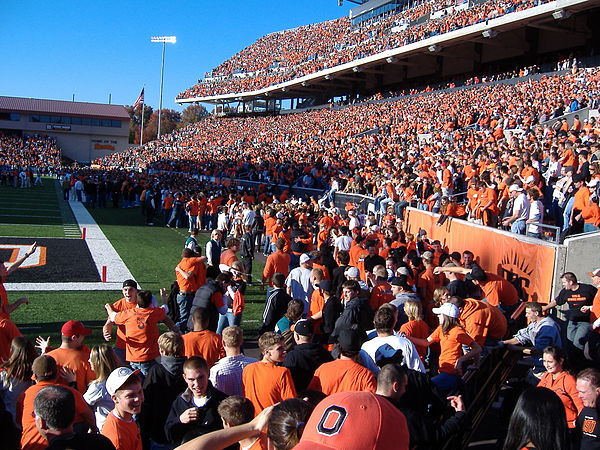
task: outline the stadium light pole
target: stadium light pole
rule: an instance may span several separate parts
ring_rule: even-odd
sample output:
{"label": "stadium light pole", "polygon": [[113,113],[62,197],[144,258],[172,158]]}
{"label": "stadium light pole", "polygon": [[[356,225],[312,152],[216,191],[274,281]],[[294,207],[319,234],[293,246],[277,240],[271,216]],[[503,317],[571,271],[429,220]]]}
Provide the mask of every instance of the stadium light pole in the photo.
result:
{"label": "stadium light pole", "polygon": [[163,89],[164,71],[165,51],[166,47],[166,43],[176,44],[176,36],[156,36],[151,38],[151,42],[156,43],[162,43],[163,45],[162,53],[161,74],[160,80],[159,109],[158,115],[157,136],[157,140],[160,136],[161,132],[161,113],[162,107]]}

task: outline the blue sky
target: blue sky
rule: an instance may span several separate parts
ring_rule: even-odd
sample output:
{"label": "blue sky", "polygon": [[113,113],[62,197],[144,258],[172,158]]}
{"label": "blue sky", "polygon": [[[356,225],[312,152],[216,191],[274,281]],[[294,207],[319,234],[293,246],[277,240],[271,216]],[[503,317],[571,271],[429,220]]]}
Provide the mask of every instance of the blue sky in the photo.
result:
{"label": "blue sky", "polygon": [[264,34],[346,15],[353,4],[346,1],[342,7],[337,6],[337,0],[274,1],[258,0],[211,1],[203,0],[142,1],[82,0],[76,1],[0,0],[0,15],[2,19],[0,30],[0,95],[65,100],[84,101],[106,103],[112,93],[112,104],[132,104],[145,84],[146,103],[157,109],[159,101],[161,44],[151,43],[149,37],[157,35],[177,35],[177,44],[167,44],[166,53],[163,107],[179,109],[173,100],[179,92],[191,86],[209,70]]}

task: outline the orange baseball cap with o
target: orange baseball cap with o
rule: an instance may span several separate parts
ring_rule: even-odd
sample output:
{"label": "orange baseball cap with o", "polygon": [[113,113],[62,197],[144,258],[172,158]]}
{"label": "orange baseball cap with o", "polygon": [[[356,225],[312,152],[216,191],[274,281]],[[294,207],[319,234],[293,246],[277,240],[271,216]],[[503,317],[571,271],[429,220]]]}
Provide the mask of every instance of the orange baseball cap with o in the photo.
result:
{"label": "orange baseball cap with o", "polygon": [[306,425],[300,441],[294,449],[348,449],[352,448],[364,450],[409,450],[409,433],[405,416],[385,398],[369,392],[343,392],[329,396],[319,403],[311,415]]}

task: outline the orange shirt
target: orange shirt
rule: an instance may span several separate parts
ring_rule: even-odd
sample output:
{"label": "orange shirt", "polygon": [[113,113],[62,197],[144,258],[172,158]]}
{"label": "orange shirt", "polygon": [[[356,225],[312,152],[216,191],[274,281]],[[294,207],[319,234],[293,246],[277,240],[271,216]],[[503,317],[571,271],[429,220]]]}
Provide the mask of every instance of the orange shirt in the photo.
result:
{"label": "orange shirt", "polygon": [[221,254],[220,259],[220,263],[232,267],[232,264],[238,260],[236,253],[232,250],[231,249],[227,249]]}
{"label": "orange shirt", "polygon": [[[58,348],[49,352],[48,355],[54,358],[59,368],[66,367],[70,368],[75,372],[77,385],[77,389],[82,395],[86,392],[88,384],[96,378],[96,375],[89,364],[90,350],[87,346],[80,349]],[[59,378],[60,382],[64,382],[63,378]]]}
{"label": "orange shirt", "polygon": [[[399,331],[404,333],[408,336],[425,339],[429,336],[429,327],[425,321],[421,320],[410,320],[401,326]],[[415,348],[416,348],[419,355],[422,360],[425,358],[427,351],[427,347],[415,344]]]}
{"label": "orange shirt", "polygon": [[355,391],[362,391],[375,392],[377,385],[374,375],[367,369],[361,365],[351,360],[345,360],[339,359],[334,361],[322,364],[315,372],[313,379],[309,385],[309,389],[315,389],[329,395],[340,392]]}
{"label": "orange shirt", "polygon": [[251,400],[255,408],[255,415],[258,415],[265,408],[286,399],[296,397],[296,392],[291,373],[288,368],[278,366],[268,362],[259,361],[248,365],[244,368],[242,375],[243,396]]}
{"label": "orange shirt", "polygon": [[451,374],[456,374],[456,370],[455,366],[458,359],[463,355],[462,345],[472,346],[474,339],[466,333],[460,326],[456,326],[449,331],[447,335],[442,334],[442,330],[441,325],[432,332],[428,339],[434,342],[439,342],[440,344],[441,351],[439,359],[439,371]]}
{"label": "orange shirt", "polygon": [[464,329],[479,345],[483,346],[487,336],[489,324],[491,319],[491,313],[484,303],[477,300],[468,298],[469,299],[465,299],[465,304],[461,312],[459,319],[461,325]]}
{"label": "orange shirt", "polygon": [[0,360],[5,361],[9,359],[10,355],[12,340],[16,337],[23,336],[15,324],[10,319],[6,318],[0,318]]}
{"label": "orange shirt", "polygon": [[186,272],[192,272],[190,278],[186,279],[177,271],[175,271],[178,284],[180,291],[191,293],[196,291],[198,288],[206,283],[206,267],[199,257],[190,257],[186,258],[182,258],[178,265],[180,269]]}
{"label": "orange shirt", "polygon": [[205,330],[201,331],[192,331],[182,336],[184,343],[184,352],[186,357],[197,356],[203,357],[206,361],[209,368],[213,366],[216,361],[225,356],[225,353],[221,336],[209,330]]}
{"label": "orange shirt", "polygon": [[495,274],[486,272],[487,280],[479,284],[484,293],[484,296],[490,305],[497,306],[500,304],[507,306],[511,306],[517,303],[519,298],[516,288],[509,282],[505,279]]}
{"label": "orange shirt", "polygon": [[[599,317],[600,319],[600,289],[598,289],[594,298],[591,311],[590,312],[590,323],[594,323]],[[595,332],[600,333],[600,328],[598,328],[594,330]]]}
{"label": "orange shirt", "polygon": [[[21,448],[28,450],[41,450],[47,448],[48,442],[40,435],[35,423],[35,419],[32,414],[34,410],[34,399],[38,392],[45,387],[59,384],[51,381],[41,381],[28,388],[18,400],[16,419],[17,423],[22,425]],[[75,400],[75,406],[76,410],[74,423],[85,422],[85,415],[92,415],[88,405],[85,402],[82,395],[76,390],[67,386],[66,388],[73,392]]]}
{"label": "orange shirt", "polygon": [[508,328],[507,319],[499,308],[488,303],[483,302],[488,308],[491,314],[489,326],[488,331],[488,337],[492,339],[503,339],[506,335]]}
{"label": "orange shirt", "polygon": [[[115,302],[111,305],[113,310],[117,312],[125,311],[126,310],[136,308],[137,304],[134,302],[128,302],[125,298],[121,298],[121,299]],[[124,325],[117,325],[116,341],[115,346],[121,349],[125,349],[125,341],[126,337]]]}
{"label": "orange shirt", "polygon": [[443,285],[443,274],[433,274],[434,267],[429,267],[417,278],[417,287],[421,290],[423,302],[430,303],[433,299],[433,294],[435,290]]}
{"label": "orange shirt", "polygon": [[373,287],[370,297],[369,302],[370,307],[373,311],[377,311],[382,304],[387,303],[392,301],[395,297],[391,290],[391,285],[386,281]]}
{"label": "orange shirt", "polygon": [[158,323],[164,320],[166,316],[166,311],[162,308],[139,308],[135,308],[120,312],[115,316],[115,323],[125,325],[126,335],[126,358],[128,362],[144,362],[152,360],[159,356],[158,341],[159,334]]}
{"label": "orange shirt", "polygon": [[[314,289],[310,300],[309,307],[308,317],[311,317],[319,312],[323,310],[325,303],[324,297],[321,293],[320,289]],[[322,322],[322,318],[312,323],[316,334],[321,334],[320,327]]]}
{"label": "orange shirt", "polygon": [[286,277],[289,273],[290,255],[281,251],[277,250],[276,252],[270,254],[267,258],[263,272],[263,278],[268,281],[270,286],[272,286],[271,278],[273,274],[279,272],[283,273]]}
{"label": "orange shirt", "polygon": [[589,189],[585,186],[578,189],[574,196],[574,200],[573,207],[574,210],[582,211],[589,203],[590,197],[591,195]]}
{"label": "orange shirt", "polygon": [[110,439],[117,450],[142,450],[142,443],[139,429],[136,420],[126,421],[116,416],[114,410],[109,413],[100,433]]}

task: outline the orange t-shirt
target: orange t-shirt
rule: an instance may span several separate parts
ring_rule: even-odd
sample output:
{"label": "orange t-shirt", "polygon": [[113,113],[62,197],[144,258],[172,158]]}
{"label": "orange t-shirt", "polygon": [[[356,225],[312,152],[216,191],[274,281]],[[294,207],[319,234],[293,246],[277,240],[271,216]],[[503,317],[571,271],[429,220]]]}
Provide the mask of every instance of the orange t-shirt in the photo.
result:
{"label": "orange t-shirt", "polygon": [[385,303],[391,302],[395,297],[391,290],[391,286],[388,282],[384,282],[373,287],[370,297],[369,302],[370,307],[374,312],[378,310],[381,305]]}
{"label": "orange t-shirt", "polygon": [[[429,326],[425,321],[421,320],[410,320],[401,326],[399,331],[404,333],[408,336],[422,339],[426,339],[429,335]],[[425,346],[414,344],[421,359],[424,360],[427,352],[427,347]]]}
{"label": "orange t-shirt", "polygon": [[491,314],[489,326],[488,331],[488,337],[492,339],[503,339],[506,335],[508,329],[508,325],[507,320],[501,310],[497,307],[484,302],[484,303],[488,308]]}
{"label": "orange t-shirt", "polygon": [[[325,301],[320,289],[313,290],[309,305],[308,317],[311,317],[317,313],[323,310],[325,303]],[[322,318],[312,323],[316,334],[321,334],[321,328]]]}
{"label": "orange t-shirt", "polygon": [[[66,367],[71,369],[75,372],[77,385],[77,389],[82,395],[86,392],[88,384],[96,378],[96,375],[89,364],[90,350],[87,346],[80,349],[58,348],[47,353],[50,356],[54,358],[59,368]],[[59,376],[59,381],[67,386],[67,383]]]}
{"label": "orange t-shirt", "polygon": [[289,273],[290,255],[281,251],[277,250],[276,252],[270,254],[267,258],[263,272],[263,278],[268,281],[270,286],[272,286],[271,278],[273,274],[279,272],[283,273],[286,277]]}
{"label": "orange t-shirt", "polygon": [[491,320],[491,313],[484,302],[473,299],[467,298],[459,318],[460,323],[468,334],[480,345],[484,345],[487,336],[489,324]]}
{"label": "orange t-shirt", "polygon": [[221,254],[220,259],[220,263],[228,266],[231,267],[234,262],[238,261],[238,259],[236,254],[237,253],[230,249],[227,249]]}
{"label": "orange t-shirt", "polygon": [[248,365],[244,368],[242,375],[243,396],[251,400],[255,409],[255,415],[257,415],[265,408],[279,402],[296,396],[296,392],[291,373],[288,368],[278,366],[268,362],[259,361]]}
{"label": "orange t-shirt", "polygon": [[[121,298],[121,299],[115,302],[111,306],[114,311],[119,312],[131,309],[136,308],[137,304],[134,302],[128,302],[125,298]],[[117,325],[116,341],[115,346],[121,349],[125,349],[125,338],[126,340],[125,325]]]}
{"label": "orange t-shirt", "polygon": [[166,316],[166,311],[162,308],[139,308],[135,308],[120,312],[115,316],[115,323],[124,325],[126,332],[126,358],[128,362],[145,362],[150,361],[159,356],[158,342],[159,332],[158,323],[164,320]]}
{"label": "orange t-shirt", "polygon": [[10,355],[12,340],[16,337],[23,336],[15,324],[8,318],[0,318],[0,361],[5,361],[9,359]]}
{"label": "orange t-shirt", "polygon": [[439,359],[439,371],[451,374],[456,374],[456,370],[455,366],[458,359],[463,355],[462,346],[463,345],[471,346],[475,340],[465,332],[462,327],[456,326],[449,331],[447,335],[442,334],[442,329],[440,324],[429,337],[431,341],[440,343],[441,352]]}
{"label": "orange t-shirt", "polygon": [[180,269],[186,272],[192,272],[191,278],[186,279],[177,271],[175,271],[178,284],[180,291],[188,292],[190,293],[195,292],[198,288],[206,283],[206,267],[199,257],[189,257],[187,258],[182,258],[178,265]]}
{"label": "orange t-shirt", "polygon": [[428,267],[420,275],[417,280],[417,287],[421,289],[422,297],[423,302],[427,304],[433,301],[433,294],[435,290],[443,285],[443,280],[444,278],[442,274],[433,274],[434,267]]}
{"label": "orange t-shirt", "polygon": [[315,389],[321,391],[326,395],[330,395],[338,392],[359,391],[375,392],[377,385],[376,380],[372,372],[361,365],[351,360],[338,359],[334,361],[322,364],[315,372],[313,379],[309,385],[309,389]]}
{"label": "orange t-shirt", "polygon": [[204,330],[202,331],[192,331],[182,336],[184,343],[184,352],[186,357],[188,358],[192,356],[202,356],[206,361],[209,368],[213,366],[216,361],[225,356],[225,353],[221,336],[209,330]]}
{"label": "orange t-shirt", "polygon": [[117,450],[142,450],[142,443],[139,429],[135,420],[130,421],[126,421],[116,416],[113,409],[108,415],[100,433],[107,437],[113,444]]}
{"label": "orange t-shirt", "polygon": [[[40,434],[36,426],[33,415],[34,407],[34,400],[38,392],[45,387],[57,385],[59,383],[48,381],[41,381],[28,388],[19,399],[17,405],[16,422],[22,425],[21,448],[28,450],[42,450],[47,448],[48,443]],[[85,414],[91,415],[92,414],[82,395],[76,390],[67,386],[66,388],[70,390],[73,394],[75,399],[75,418],[74,423],[85,422]]]}
{"label": "orange t-shirt", "polygon": [[486,272],[487,280],[480,283],[480,285],[485,297],[490,305],[497,306],[500,304],[507,306],[511,306],[517,303],[519,299],[517,290],[509,281],[493,273]]}

